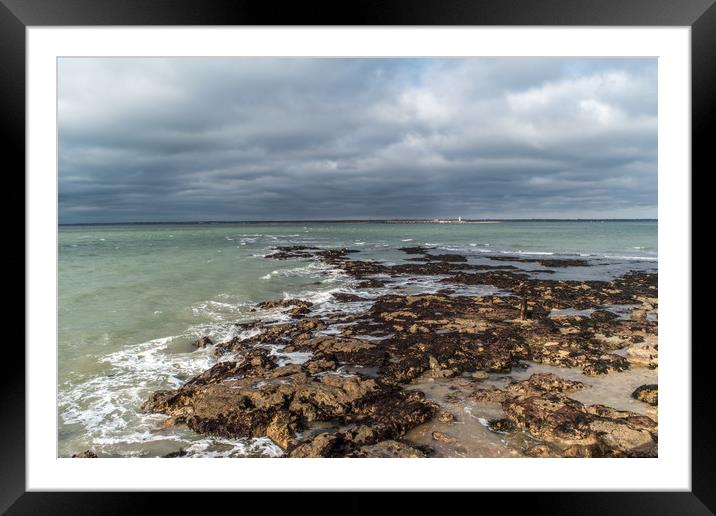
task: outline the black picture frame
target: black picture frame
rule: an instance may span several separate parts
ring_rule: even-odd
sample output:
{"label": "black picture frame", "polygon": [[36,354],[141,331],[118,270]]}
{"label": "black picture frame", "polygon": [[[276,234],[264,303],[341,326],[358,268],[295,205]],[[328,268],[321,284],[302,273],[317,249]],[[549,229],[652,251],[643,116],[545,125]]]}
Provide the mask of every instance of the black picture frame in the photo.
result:
{"label": "black picture frame", "polygon": [[[0,0],[0,122],[4,130],[5,162],[15,163],[15,170],[25,166],[25,29],[30,26],[136,25],[480,25],[625,26],[691,26],[692,120],[692,170],[713,171],[712,142],[716,129],[713,115],[716,90],[716,0],[445,0],[428,2],[412,0],[372,0],[346,4],[339,2],[293,2],[278,6],[269,2],[217,0]],[[713,514],[716,509],[716,435],[713,430],[714,402],[708,385],[710,339],[692,345],[692,492],[598,493],[510,493],[509,505],[531,512],[598,514]],[[6,362],[14,365],[2,375],[0,431],[0,510],[12,514],[124,514],[150,507],[128,493],[57,493],[25,492],[25,358],[23,348],[8,342]],[[177,493],[150,495],[160,498],[163,512],[188,512],[194,502]],[[370,506],[350,493],[333,509],[353,513],[368,511]],[[424,505],[423,496],[416,494],[403,502],[405,511]],[[254,495],[242,494],[242,503],[263,503]],[[314,510],[325,503],[324,497],[304,504]],[[504,504],[504,494],[482,494],[479,498],[490,497]],[[279,500],[272,496],[271,509],[280,511]],[[292,496],[289,506],[305,505]]]}

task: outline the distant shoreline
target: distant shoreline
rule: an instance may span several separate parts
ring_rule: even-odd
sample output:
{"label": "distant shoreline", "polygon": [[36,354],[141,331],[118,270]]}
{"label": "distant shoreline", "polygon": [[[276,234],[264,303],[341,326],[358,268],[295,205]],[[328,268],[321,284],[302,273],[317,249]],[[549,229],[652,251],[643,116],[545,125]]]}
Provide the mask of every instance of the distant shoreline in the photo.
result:
{"label": "distant shoreline", "polygon": [[439,219],[432,220],[418,220],[414,221],[410,220],[390,220],[384,222],[390,224],[495,224],[500,223],[503,221],[495,220],[461,220]]}
{"label": "distant shoreline", "polygon": [[57,226],[115,226],[138,225],[207,225],[230,224],[309,224],[325,223],[340,224],[366,224],[370,223],[377,224],[488,224],[506,222],[658,222],[658,219],[641,218],[637,219],[552,219],[546,218],[544,219],[464,219],[459,222],[453,219],[359,219],[351,220],[347,219],[325,220],[247,220],[225,221],[167,221],[103,222],[61,223]]}

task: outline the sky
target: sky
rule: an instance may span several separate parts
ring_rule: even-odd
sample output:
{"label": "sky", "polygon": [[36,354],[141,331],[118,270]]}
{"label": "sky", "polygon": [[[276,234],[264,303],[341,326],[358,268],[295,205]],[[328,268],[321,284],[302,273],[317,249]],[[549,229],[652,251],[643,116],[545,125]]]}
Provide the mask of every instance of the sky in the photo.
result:
{"label": "sky", "polygon": [[450,59],[166,58],[61,58],[58,65],[59,223],[426,218],[657,218],[657,59],[468,58]]}

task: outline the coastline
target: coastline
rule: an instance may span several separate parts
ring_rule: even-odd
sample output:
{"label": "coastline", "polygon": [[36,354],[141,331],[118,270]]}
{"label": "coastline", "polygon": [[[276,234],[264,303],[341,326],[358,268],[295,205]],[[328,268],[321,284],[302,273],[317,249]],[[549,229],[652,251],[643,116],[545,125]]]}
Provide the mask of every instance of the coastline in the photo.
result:
{"label": "coastline", "polygon": [[[411,262],[397,265],[361,260],[359,251],[298,246],[278,246],[266,259],[315,261],[353,279],[358,294],[333,294],[342,308],[326,313],[306,299],[285,299],[257,304],[257,310],[280,310],[289,317],[288,322],[268,323],[259,318],[241,325],[242,335],[225,342],[203,342],[222,360],[177,389],[155,392],[142,409],[164,416],[162,428],[183,427],[202,434],[225,437],[269,437],[288,457],[448,456],[656,457],[658,439],[656,392],[658,294],[656,273],[629,273],[611,281],[571,281],[531,278],[518,266],[536,262],[545,267],[590,267],[586,261],[536,257],[494,257],[494,265],[470,265],[461,254],[438,254],[424,247],[403,247]],[[441,275],[446,287],[433,294],[373,293],[397,278],[408,282]],[[468,434],[480,431],[485,442],[495,437],[495,446],[485,449],[472,448]],[[494,288],[494,293],[479,296],[457,291],[452,286]],[[466,406],[492,418],[466,413]],[[589,398],[590,390],[603,394]],[[631,383],[620,380],[626,373]],[[603,395],[616,390],[617,396]]]}

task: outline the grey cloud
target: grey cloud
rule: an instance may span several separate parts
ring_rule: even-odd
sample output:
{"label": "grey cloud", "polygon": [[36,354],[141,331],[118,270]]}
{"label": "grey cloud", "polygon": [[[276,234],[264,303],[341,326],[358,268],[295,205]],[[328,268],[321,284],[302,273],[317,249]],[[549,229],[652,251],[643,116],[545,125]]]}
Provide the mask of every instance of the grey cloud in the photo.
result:
{"label": "grey cloud", "polygon": [[59,207],[61,223],[150,221],[315,219],[458,216],[487,218],[598,217],[657,217],[657,67],[655,59],[538,59],[532,58],[418,59],[110,58],[106,59],[64,58],[59,61]]}

